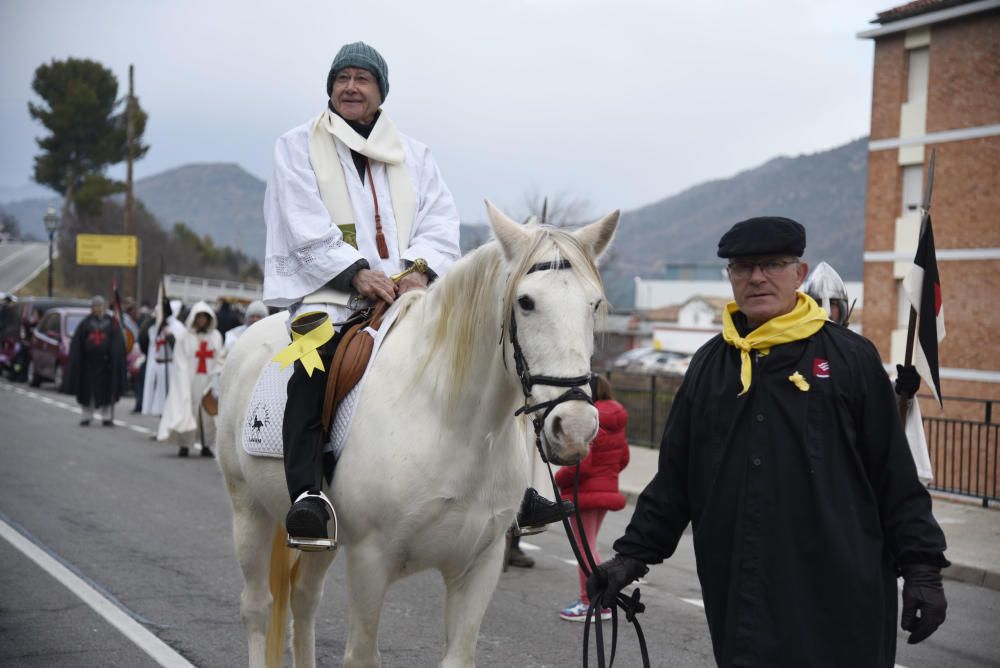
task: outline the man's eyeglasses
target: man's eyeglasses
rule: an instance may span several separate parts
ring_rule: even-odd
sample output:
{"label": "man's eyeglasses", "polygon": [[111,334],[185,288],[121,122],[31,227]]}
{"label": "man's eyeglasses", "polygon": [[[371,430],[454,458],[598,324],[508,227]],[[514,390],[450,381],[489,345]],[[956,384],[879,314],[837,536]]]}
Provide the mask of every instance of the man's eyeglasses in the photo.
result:
{"label": "man's eyeglasses", "polygon": [[755,267],[759,267],[764,275],[769,278],[773,278],[779,276],[783,271],[786,266],[799,263],[798,259],[790,260],[770,260],[758,262],[735,262],[728,264],[727,270],[731,278],[738,279],[745,279],[751,276]]}

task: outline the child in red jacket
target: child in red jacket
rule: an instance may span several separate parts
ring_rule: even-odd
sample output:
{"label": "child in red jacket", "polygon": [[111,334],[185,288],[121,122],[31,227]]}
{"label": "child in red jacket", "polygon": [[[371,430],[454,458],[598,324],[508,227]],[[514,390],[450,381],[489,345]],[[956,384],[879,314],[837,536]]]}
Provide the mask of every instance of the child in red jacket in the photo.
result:
{"label": "child in red jacket", "polygon": [[[625,432],[628,417],[625,407],[613,399],[609,382],[602,376],[597,375],[591,381],[592,396],[599,415],[599,432],[590,445],[590,452],[579,464],[579,509],[589,548],[596,564],[601,562],[597,549],[597,535],[607,512],[621,510],[625,505],[625,498],[619,491],[619,474],[629,462],[629,450]],[[580,595],[577,601],[560,611],[560,618],[569,621],[585,621],[589,602],[586,592],[586,577],[580,569]],[[558,470],[555,476],[562,498],[572,501],[576,467],[568,466]],[[569,519],[578,548],[584,554],[574,517]],[[604,608],[601,615],[602,619],[607,620],[612,616],[610,609]]]}

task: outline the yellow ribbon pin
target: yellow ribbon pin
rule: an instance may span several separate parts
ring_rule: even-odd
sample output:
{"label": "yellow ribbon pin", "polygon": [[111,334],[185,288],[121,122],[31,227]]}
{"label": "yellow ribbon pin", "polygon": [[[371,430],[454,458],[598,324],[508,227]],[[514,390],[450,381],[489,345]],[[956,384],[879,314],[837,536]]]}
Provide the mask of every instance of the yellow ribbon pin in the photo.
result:
{"label": "yellow ribbon pin", "polygon": [[319,355],[317,349],[333,338],[335,331],[328,318],[314,329],[305,334],[300,334],[292,330],[292,343],[281,351],[271,360],[280,363],[282,369],[299,359],[310,378],[314,370],[324,371],[325,368]]}
{"label": "yellow ribbon pin", "polygon": [[805,379],[800,372],[797,371],[787,378],[792,382],[799,390],[805,392],[809,391],[810,387],[808,383]]}

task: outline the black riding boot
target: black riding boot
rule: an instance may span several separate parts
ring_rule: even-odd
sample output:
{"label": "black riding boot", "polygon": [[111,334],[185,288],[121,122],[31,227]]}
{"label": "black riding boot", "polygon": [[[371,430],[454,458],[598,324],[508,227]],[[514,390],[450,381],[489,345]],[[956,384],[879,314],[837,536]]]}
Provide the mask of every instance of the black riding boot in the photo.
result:
{"label": "black riding boot", "polygon": [[575,507],[571,501],[561,499],[558,503],[550,501],[540,495],[533,487],[526,488],[521,507],[516,518],[514,530],[516,536],[530,535],[542,532],[547,524],[560,521],[574,513]]}
{"label": "black riding boot", "polygon": [[[296,361],[287,388],[287,399],[282,428],[286,480],[292,506],[287,514],[285,524],[292,545],[306,549],[310,542],[328,541],[327,523],[330,518],[328,501],[323,493],[324,462],[329,469],[330,457],[324,460],[323,449],[326,439],[322,424],[322,411],[328,372],[315,370],[310,377],[300,361]],[[328,370],[336,343],[339,338],[339,334],[318,349],[324,368]]]}

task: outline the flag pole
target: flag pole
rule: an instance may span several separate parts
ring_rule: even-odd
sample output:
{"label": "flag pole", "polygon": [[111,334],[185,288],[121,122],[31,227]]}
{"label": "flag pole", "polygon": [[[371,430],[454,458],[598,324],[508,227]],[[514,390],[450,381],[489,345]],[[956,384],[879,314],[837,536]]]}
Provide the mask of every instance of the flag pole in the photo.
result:
{"label": "flag pole", "polygon": [[[932,149],[928,170],[928,175],[922,205],[921,221],[918,236],[918,246],[920,240],[925,232],[930,210],[934,176],[936,149]],[[909,310],[908,326],[903,365],[908,367],[912,365],[916,331],[917,317],[917,311],[911,302]],[[905,425],[910,409],[910,404],[914,397],[910,396],[899,396],[899,410],[902,421]]]}

